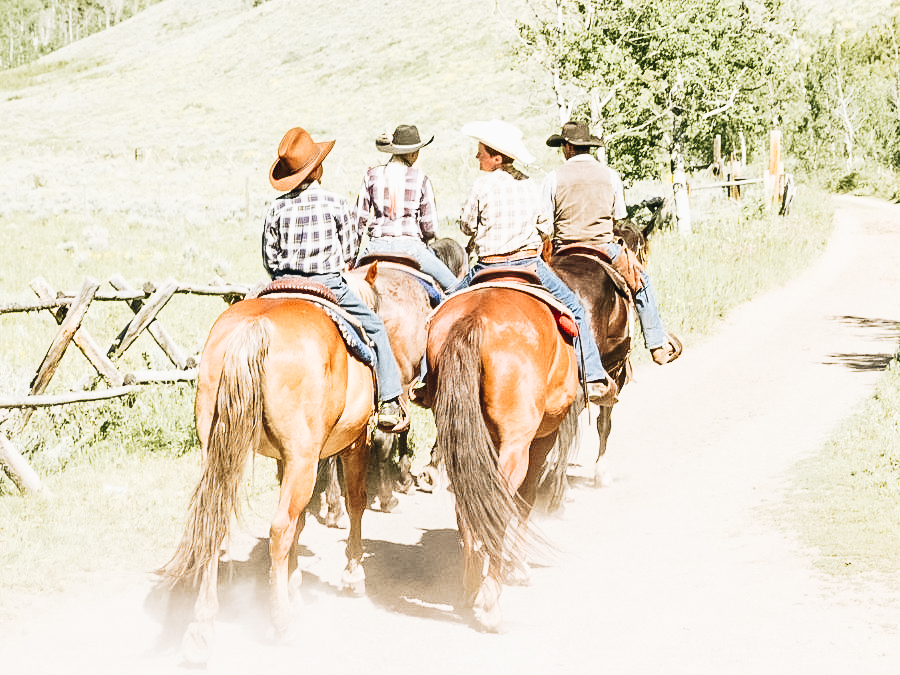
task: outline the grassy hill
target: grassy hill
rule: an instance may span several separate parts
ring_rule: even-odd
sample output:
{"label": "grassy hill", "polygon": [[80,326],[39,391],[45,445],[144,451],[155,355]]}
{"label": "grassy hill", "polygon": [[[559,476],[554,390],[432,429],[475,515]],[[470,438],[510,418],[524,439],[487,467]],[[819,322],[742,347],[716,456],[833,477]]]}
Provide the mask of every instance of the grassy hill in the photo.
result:
{"label": "grassy hill", "polygon": [[421,156],[420,163],[433,178],[442,216],[455,216],[476,170],[473,143],[457,130],[469,120],[502,117],[523,126],[533,151],[552,163],[556,156],[541,146],[555,124],[550,100],[533,96],[530,77],[513,71],[507,56],[509,40],[515,39],[514,13],[524,9],[524,2],[503,2],[503,13],[485,1],[352,0],[328,4],[273,0],[248,10],[233,0],[166,0],[128,21],[62,49],[27,68],[0,74],[0,217],[26,214],[42,219],[62,213],[127,213],[127,220],[164,228],[176,223],[210,226],[235,215],[261,218],[266,201],[275,195],[266,179],[281,136],[291,126],[305,126],[316,139],[336,138],[337,145],[325,166],[325,184],[353,199],[365,169],[386,157],[373,149],[376,135],[401,123],[413,123],[436,140]]}

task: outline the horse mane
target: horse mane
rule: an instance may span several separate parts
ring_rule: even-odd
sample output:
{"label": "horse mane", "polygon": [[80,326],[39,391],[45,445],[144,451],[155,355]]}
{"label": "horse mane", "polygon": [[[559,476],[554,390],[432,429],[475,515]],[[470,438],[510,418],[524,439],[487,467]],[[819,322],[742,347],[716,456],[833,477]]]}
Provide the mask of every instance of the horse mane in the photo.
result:
{"label": "horse mane", "polygon": [[429,248],[448,268],[455,276],[460,277],[463,272],[467,270],[468,266],[468,260],[464,248],[455,240],[448,237],[434,239],[427,244]]}

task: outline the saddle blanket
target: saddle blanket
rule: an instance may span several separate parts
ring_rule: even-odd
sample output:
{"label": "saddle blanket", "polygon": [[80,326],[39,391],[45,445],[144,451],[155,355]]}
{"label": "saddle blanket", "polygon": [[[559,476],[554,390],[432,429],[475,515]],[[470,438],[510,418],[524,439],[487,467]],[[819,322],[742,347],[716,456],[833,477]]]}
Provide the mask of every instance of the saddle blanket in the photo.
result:
{"label": "saddle blanket", "polygon": [[[574,316],[568,308],[554,297],[551,293],[541,286],[523,283],[502,281],[484,281],[453,293],[453,297],[459,295],[485,288],[504,288],[514,290],[528,294],[538,299],[547,305],[553,314],[559,328],[565,336],[572,338],[577,337],[578,333],[577,325]],[[432,312],[428,319],[428,324],[434,315],[440,308]]]}
{"label": "saddle blanket", "polygon": [[375,367],[375,352],[370,339],[363,329],[360,323],[340,306],[311,294],[294,292],[267,293],[263,298],[301,299],[319,305],[334,322],[346,344],[351,354],[371,368]]}

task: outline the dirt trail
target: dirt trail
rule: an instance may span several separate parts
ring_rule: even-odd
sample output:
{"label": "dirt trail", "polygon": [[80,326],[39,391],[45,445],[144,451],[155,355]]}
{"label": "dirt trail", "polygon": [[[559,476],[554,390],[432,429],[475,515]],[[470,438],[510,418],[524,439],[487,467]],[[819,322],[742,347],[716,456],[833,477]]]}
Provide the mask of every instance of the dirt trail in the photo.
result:
{"label": "dirt trail", "polygon": [[[615,483],[602,491],[577,486],[563,517],[540,519],[543,530],[560,548],[559,560],[534,570],[532,586],[507,588],[502,597],[507,629],[500,636],[477,633],[455,609],[461,572],[450,493],[401,496],[401,514],[366,513],[368,598],[346,598],[334,590],[343,564],[343,532],[329,531],[311,519],[303,536],[304,606],[298,646],[275,646],[268,640],[265,604],[265,541],[249,537],[235,546],[231,580],[223,580],[217,650],[208,672],[346,672],[357,667],[373,673],[544,672],[673,673],[894,673],[900,663],[900,584],[829,579],[814,571],[812,557],[778,521],[788,474],[796,461],[815,452],[836,424],[872,393],[883,359],[895,353],[900,315],[900,208],[864,199],[839,198],[835,236],[823,258],[794,282],[737,310],[717,334],[666,368],[640,368],[616,410],[610,457]],[[167,597],[153,590],[148,579],[106,580],[94,596],[59,598],[2,630],[2,664],[7,672],[180,673],[178,645],[192,599]],[[267,525],[260,519],[253,534],[264,538]],[[573,478],[590,473],[587,467],[574,466]]]}

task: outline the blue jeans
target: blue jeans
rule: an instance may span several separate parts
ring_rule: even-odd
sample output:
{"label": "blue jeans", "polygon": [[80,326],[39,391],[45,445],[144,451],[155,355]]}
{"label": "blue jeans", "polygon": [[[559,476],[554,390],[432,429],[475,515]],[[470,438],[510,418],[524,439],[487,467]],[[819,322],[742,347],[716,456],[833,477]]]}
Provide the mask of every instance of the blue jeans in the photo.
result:
{"label": "blue jeans", "polygon": [[395,253],[400,252],[409,254],[417,260],[422,271],[432,277],[445,292],[459,281],[447,267],[427,246],[420,238],[410,236],[372,237],[367,243],[365,251],[360,253],[360,257],[367,253]]}
{"label": "blue jeans", "polygon": [[402,394],[401,378],[395,358],[392,352],[385,327],[380,317],[367,307],[363,301],[348,287],[342,276],[338,273],[305,275],[308,280],[323,284],[333,291],[340,306],[359,321],[373,343],[376,355],[375,369],[377,381],[378,400],[382,402],[394,399]]}
{"label": "blue jeans", "polygon": [[[587,382],[595,382],[609,378],[602,364],[601,357],[592,331],[586,320],[585,312],[578,298],[539,257],[534,257],[502,264],[504,266],[537,266],[537,273],[543,287],[571,311],[577,323],[579,335],[575,342],[581,354],[579,361],[579,369]],[[454,292],[468,287],[475,274],[482,269],[492,267],[493,265],[477,262],[450,292]],[[584,367],[582,372],[582,358]]]}
{"label": "blue jeans", "polygon": [[[665,345],[668,339],[660,315],[649,275],[645,271],[641,271],[642,288],[634,294],[636,311],[640,321],[646,347],[652,349]],[[622,247],[616,241],[600,245],[607,253],[612,261],[616,260],[622,251]]]}

